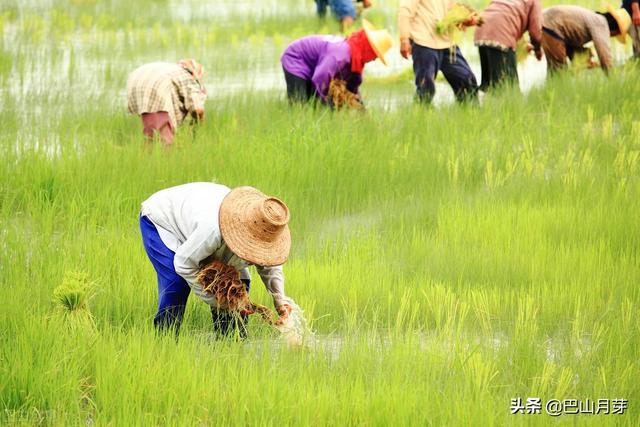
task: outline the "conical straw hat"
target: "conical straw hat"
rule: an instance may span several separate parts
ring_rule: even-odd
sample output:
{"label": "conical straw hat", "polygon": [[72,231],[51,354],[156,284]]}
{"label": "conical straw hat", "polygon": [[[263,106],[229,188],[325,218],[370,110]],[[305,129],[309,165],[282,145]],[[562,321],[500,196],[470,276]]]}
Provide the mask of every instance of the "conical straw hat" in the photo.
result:
{"label": "conical straw hat", "polygon": [[627,32],[631,24],[631,18],[628,12],[624,8],[616,9],[612,6],[608,4],[607,10],[612,16],[618,24],[620,32],[615,38],[621,43],[625,45]]}
{"label": "conical straw hat", "polygon": [[233,189],[223,200],[219,213],[219,224],[223,240],[235,255],[253,264],[260,266],[274,266],[283,264],[288,256],[291,244],[290,232],[288,227],[289,211],[285,203],[274,197],[268,197],[253,187],[245,186]]}
{"label": "conical straw hat", "polygon": [[380,60],[387,66],[387,63],[384,56],[393,45],[393,40],[387,29],[376,30],[373,25],[368,20],[362,19],[362,25],[366,36],[371,46]]}

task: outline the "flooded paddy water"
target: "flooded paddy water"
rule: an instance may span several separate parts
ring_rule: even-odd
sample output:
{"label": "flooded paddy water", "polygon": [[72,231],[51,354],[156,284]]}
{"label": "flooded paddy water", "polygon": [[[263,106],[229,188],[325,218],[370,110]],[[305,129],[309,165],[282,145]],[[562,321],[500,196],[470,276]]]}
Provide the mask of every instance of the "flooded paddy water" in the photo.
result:
{"label": "flooded paddy water", "polygon": [[[438,351],[445,354],[461,350],[465,352],[481,352],[489,354],[496,354],[509,351],[510,343],[508,335],[504,333],[492,336],[472,335],[466,335],[450,339],[437,334],[429,333],[414,333],[410,335],[396,336],[392,333],[388,335],[382,334],[368,337],[334,334],[323,335],[315,334],[304,335],[302,339],[293,341],[280,337],[269,339],[249,339],[243,345],[252,351],[259,353],[270,352],[274,358],[283,350],[293,350],[304,351],[326,357],[335,362],[352,352],[362,348],[376,349],[382,352],[391,350],[400,343],[411,346],[416,354],[432,351]],[[589,336],[585,336],[577,343],[571,343],[562,338],[549,338],[531,348],[531,358],[541,359],[548,363],[559,363],[569,354],[578,360],[594,349]],[[215,342],[215,338],[210,335],[210,342]]]}
{"label": "flooded paddy water", "polygon": [[[149,21],[142,19],[143,26],[133,25],[143,17],[135,15],[122,27],[113,24],[117,10],[106,7],[93,16],[88,13],[70,14],[58,9],[56,2],[28,1],[20,2],[15,16],[6,15],[2,22],[2,45],[5,58],[16,58],[6,62],[0,76],[0,93],[20,104],[29,105],[28,114],[38,120],[53,120],[57,111],[45,107],[63,100],[81,109],[98,99],[107,99],[112,111],[124,111],[124,91],[128,73],[142,63],[159,60],[173,60],[184,57],[195,57],[204,64],[207,72],[204,82],[209,91],[208,103],[212,104],[239,96],[265,95],[284,100],[285,85],[279,58],[286,45],[292,40],[291,31],[298,37],[309,34],[300,23],[316,22],[316,28],[324,33],[337,30],[337,24],[330,19],[319,21],[314,17],[314,4],[272,1],[260,2],[219,2],[211,3],[170,1],[153,7]],[[402,59],[396,45],[388,54],[388,68],[377,61],[366,66],[363,89],[366,105],[373,110],[394,110],[413,103],[414,89],[410,61]],[[521,92],[525,93],[544,84],[547,65],[530,57],[518,66]],[[453,93],[444,79],[438,78],[433,105],[442,106],[454,103]],[[468,37],[460,47],[479,81],[481,77],[477,49]],[[278,28],[271,23],[284,16],[294,28]],[[614,46],[615,59],[619,62],[628,55],[628,50]],[[383,5],[382,10],[390,16],[394,13],[393,7]],[[2,103],[0,112],[11,104]],[[389,88],[389,82],[397,83]]]}

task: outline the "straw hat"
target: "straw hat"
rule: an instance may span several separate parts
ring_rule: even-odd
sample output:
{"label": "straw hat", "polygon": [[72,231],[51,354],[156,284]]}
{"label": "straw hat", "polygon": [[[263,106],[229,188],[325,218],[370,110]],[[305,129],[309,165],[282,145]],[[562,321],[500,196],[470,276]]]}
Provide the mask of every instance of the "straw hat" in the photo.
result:
{"label": "straw hat", "polygon": [[252,187],[245,186],[234,189],[224,198],[219,211],[219,224],[223,240],[234,254],[243,259],[258,266],[274,266],[283,264],[287,259],[291,246],[290,232],[287,224],[289,220],[289,211],[285,203],[275,197],[269,197]]}
{"label": "straw hat", "polygon": [[609,12],[615,20],[619,26],[620,34],[615,37],[620,43],[625,44],[627,32],[631,24],[631,18],[628,12],[624,8],[616,9],[615,10],[613,6],[609,5],[607,7],[607,12]]}
{"label": "straw hat", "polygon": [[392,37],[386,29],[380,30],[376,30],[373,25],[365,19],[362,19],[362,25],[366,36],[371,46],[380,60],[386,65],[388,65],[384,57],[387,51],[392,47],[393,41]]}

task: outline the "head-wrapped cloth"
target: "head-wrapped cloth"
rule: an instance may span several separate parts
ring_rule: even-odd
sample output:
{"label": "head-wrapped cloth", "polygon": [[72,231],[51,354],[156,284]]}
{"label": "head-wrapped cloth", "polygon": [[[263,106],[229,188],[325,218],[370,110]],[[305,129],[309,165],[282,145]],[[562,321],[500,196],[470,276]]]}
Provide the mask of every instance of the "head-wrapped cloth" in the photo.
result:
{"label": "head-wrapped cloth", "polygon": [[193,77],[200,85],[204,93],[206,93],[206,90],[202,81],[203,76],[204,78],[205,72],[203,66],[194,59],[190,58],[191,59],[183,59],[177,62],[181,67],[190,73]]}
{"label": "head-wrapped cloth", "polygon": [[370,43],[366,35],[364,30],[357,30],[348,37],[347,42],[349,44],[351,51],[351,71],[357,73],[362,73],[365,64],[376,59],[377,55]]}

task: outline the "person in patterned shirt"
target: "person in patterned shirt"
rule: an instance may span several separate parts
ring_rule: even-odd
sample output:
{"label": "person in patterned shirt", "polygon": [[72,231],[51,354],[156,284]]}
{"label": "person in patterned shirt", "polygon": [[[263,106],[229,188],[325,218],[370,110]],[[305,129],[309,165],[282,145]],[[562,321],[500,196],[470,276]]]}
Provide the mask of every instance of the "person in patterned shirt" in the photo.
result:
{"label": "person in patterned shirt", "polygon": [[187,116],[191,116],[195,123],[200,122],[204,119],[204,104],[206,96],[206,90],[201,80],[204,75],[203,66],[192,59],[185,59],[177,63],[157,62],[146,64],[138,68],[131,73],[127,82],[127,89],[128,109],[129,113],[140,115],[143,125],[143,131],[147,142],[151,142],[155,133],[159,134],[162,141],[168,145],[172,144],[176,128],[181,125]]}

